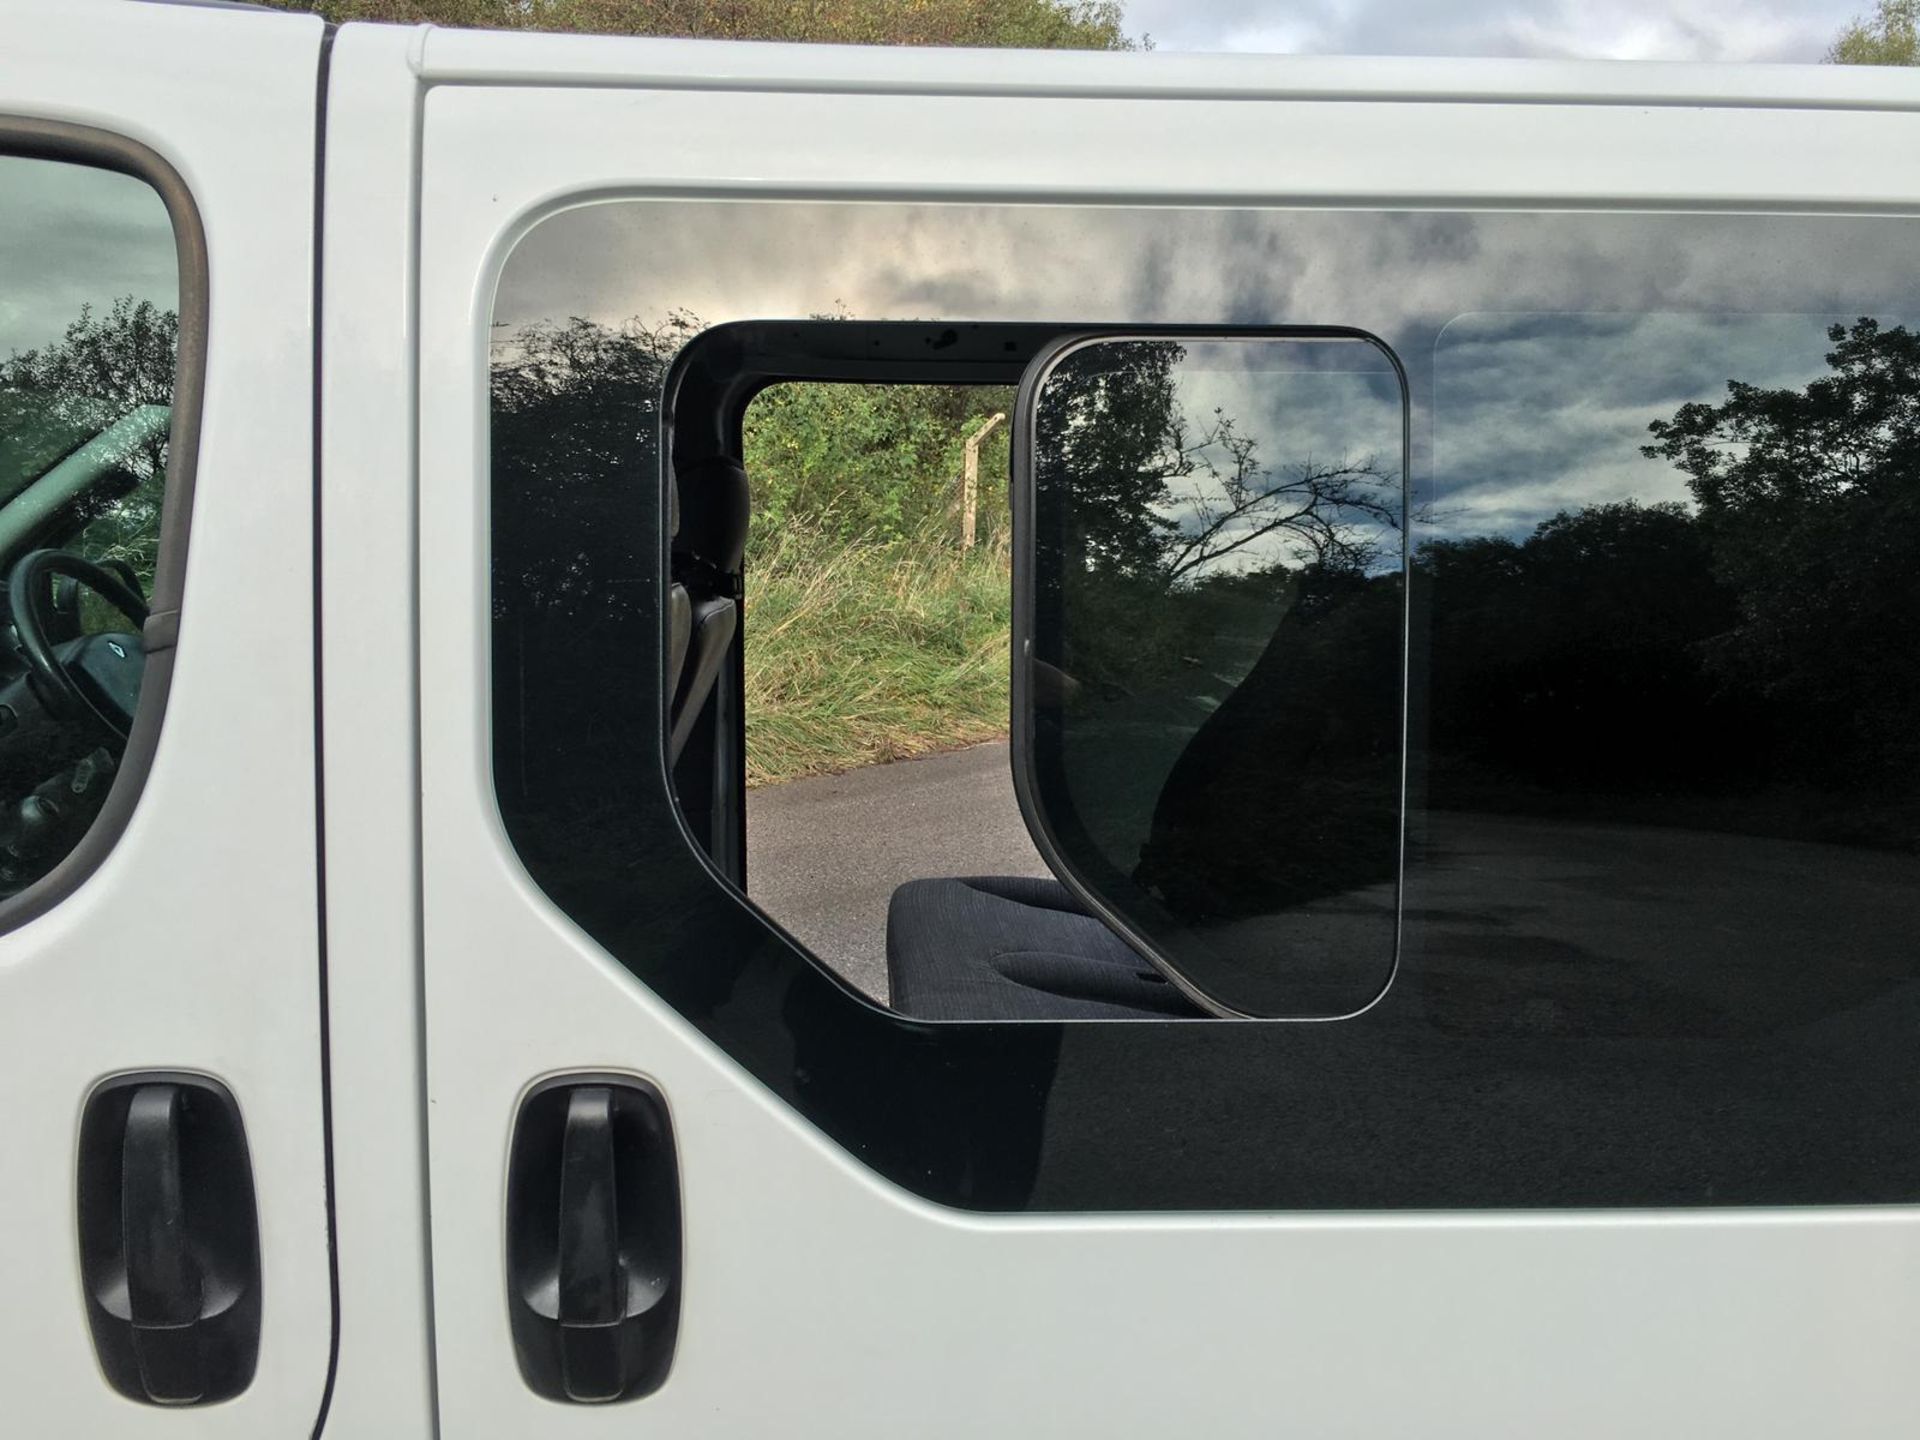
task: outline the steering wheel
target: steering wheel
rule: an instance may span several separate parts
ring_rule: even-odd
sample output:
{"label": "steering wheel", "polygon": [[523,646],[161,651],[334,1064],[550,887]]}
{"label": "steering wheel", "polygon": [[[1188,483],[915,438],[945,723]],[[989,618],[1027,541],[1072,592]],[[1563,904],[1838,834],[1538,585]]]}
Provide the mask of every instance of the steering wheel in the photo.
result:
{"label": "steering wheel", "polygon": [[[49,641],[47,616],[52,604],[52,578],[59,574],[86,585],[131,622],[136,635],[145,624],[150,610],[136,588],[112,571],[71,552],[43,548],[25,555],[12,567],[7,583],[15,634],[34,686],[49,710],[63,720],[94,719],[124,743],[132,725],[132,701],[124,692],[126,686],[103,683],[115,672],[125,673],[129,659],[136,673],[140,664],[114,636],[94,635],[57,645]],[[88,664],[97,646],[105,646],[114,658],[102,665]]]}

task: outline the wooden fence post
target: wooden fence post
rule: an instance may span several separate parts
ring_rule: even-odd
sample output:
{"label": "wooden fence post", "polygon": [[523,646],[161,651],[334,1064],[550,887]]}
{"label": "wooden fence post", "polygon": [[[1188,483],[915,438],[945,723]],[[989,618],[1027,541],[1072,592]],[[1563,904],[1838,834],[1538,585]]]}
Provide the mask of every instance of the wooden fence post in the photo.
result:
{"label": "wooden fence post", "polygon": [[978,458],[980,445],[996,426],[1006,419],[1004,412],[995,412],[983,426],[965,441],[962,493],[962,551],[970,550],[975,545],[978,484]]}

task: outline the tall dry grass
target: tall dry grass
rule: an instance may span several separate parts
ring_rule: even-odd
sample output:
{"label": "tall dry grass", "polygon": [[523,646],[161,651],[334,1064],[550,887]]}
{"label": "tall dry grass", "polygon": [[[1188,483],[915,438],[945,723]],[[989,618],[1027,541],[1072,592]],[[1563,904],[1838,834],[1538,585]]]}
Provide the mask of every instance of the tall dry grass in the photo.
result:
{"label": "tall dry grass", "polygon": [[992,533],[970,552],[961,552],[944,525],[904,540],[836,539],[812,527],[791,524],[759,537],[748,559],[745,620],[745,695],[748,783],[760,785],[918,755],[994,738],[1006,733],[1009,706],[1010,548],[1004,532]]}

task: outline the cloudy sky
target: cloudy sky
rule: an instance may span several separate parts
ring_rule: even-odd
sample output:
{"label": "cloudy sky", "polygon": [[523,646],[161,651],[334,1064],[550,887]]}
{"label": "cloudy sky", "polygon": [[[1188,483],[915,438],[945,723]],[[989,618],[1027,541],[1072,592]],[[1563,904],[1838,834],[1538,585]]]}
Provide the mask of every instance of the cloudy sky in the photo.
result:
{"label": "cloudy sky", "polygon": [[117,173],[47,160],[0,156],[0,329],[0,357],[56,341],[85,304],[103,312],[116,297],[130,295],[172,310],[177,301],[177,260],[169,217],[157,194],[145,183]]}
{"label": "cloudy sky", "polygon": [[[1801,386],[1824,370],[1827,325],[1870,314],[1896,324],[1919,310],[1906,220],[1780,216],[1289,211],[651,201],[604,203],[561,212],[535,228],[507,261],[494,313],[503,330],[575,316],[652,325],[678,310],[712,323],[839,313],[857,319],[1066,320],[1079,324],[1205,323],[1342,325],[1381,336],[1406,366],[1413,409],[1411,468],[1423,534],[1524,533],[1557,511],[1617,500],[1684,501],[1687,489],[1669,464],[1643,456],[1649,425],[1691,400],[1717,401],[1731,378],[1762,386]],[[1346,404],[1283,415],[1241,393],[1231,406],[1261,442],[1261,458],[1281,472],[1310,455],[1376,454],[1391,447]],[[1203,414],[1220,399],[1195,396]]]}
{"label": "cloudy sky", "polygon": [[1128,32],[1149,35],[1159,50],[1401,55],[1515,56],[1720,61],[1817,61],[1851,18],[1873,7],[1869,0],[1553,0],[1125,0]]}

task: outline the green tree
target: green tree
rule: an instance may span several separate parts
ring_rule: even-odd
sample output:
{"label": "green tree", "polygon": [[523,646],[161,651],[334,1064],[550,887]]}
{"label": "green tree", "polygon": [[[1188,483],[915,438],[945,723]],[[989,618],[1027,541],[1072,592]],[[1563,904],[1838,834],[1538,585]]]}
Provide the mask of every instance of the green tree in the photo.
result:
{"label": "green tree", "polygon": [[1065,356],[1050,373],[1036,403],[1036,479],[1042,530],[1079,552],[1062,560],[1060,573],[1095,572],[1149,579],[1164,589],[1186,587],[1223,571],[1223,561],[1259,568],[1260,541],[1283,536],[1325,568],[1362,570],[1374,557],[1377,541],[1362,537],[1398,525],[1397,482],[1370,457],[1327,463],[1308,458],[1275,468],[1261,457],[1262,441],[1220,408],[1197,414],[1183,402],[1180,368],[1187,350],[1172,340],[1125,340],[1090,345]]}
{"label": "green tree", "polygon": [[1707,528],[1682,504],[1621,501],[1558,513],[1525,537],[1479,536],[1430,540],[1416,554],[1431,644],[1429,690],[1436,804],[1453,805],[1494,774],[1553,789],[1617,795],[1718,787],[1752,771],[1751,736],[1738,727],[1756,712],[1750,690],[1731,677],[1706,673],[1701,651],[1738,623],[1736,597],[1716,575]]}
{"label": "green tree", "polygon": [[266,0],[278,8],[315,13],[337,24],[349,21],[425,22],[456,27],[719,39],[895,45],[1118,50],[1143,46],[1124,33],[1119,0],[921,0],[893,5],[882,0]]}
{"label": "green tree", "polygon": [[85,304],[57,342],[15,353],[0,361],[0,390],[37,398],[50,414],[77,424],[87,434],[95,433],[140,405],[170,405],[174,387],[179,317],[147,301],[125,296],[113,300],[104,315]]}
{"label": "green tree", "polygon": [[[756,397],[746,413],[744,462],[752,485],[754,538],[795,522],[839,540],[909,538],[941,530],[958,533],[948,522],[957,496],[964,441],[992,413],[1012,410],[1012,393],[1002,387],[922,385],[824,384],[811,382],[773,385]],[[987,533],[1004,521],[1007,447],[1004,430],[982,449],[980,513],[989,518]]]}
{"label": "green tree", "polygon": [[[656,473],[660,392],[664,374],[678,350],[700,327],[692,317],[677,313],[658,325],[603,325],[576,317],[565,324],[542,323],[523,328],[493,345],[491,392],[495,612],[514,610],[575,614],[625,602],[609,588],[651,568],[637,520],[644,488]],[[590,547],[598,558],[590,565],[585,557]]]}
{"label": "green tree", "polygon": [[1905,66],[1920,64],[1920,0],[1880,0],[1872,17],[1858,17],[1842,33],[1828,52],[1827,60],[1838,64]]}
{"label": "green tree", "polygon": [[[84,305],[57,342],[15,353],[0,361],[0,474],[16,472],[24,479],[38,473],[69,449],[145,405],[171,406],[174,390],[179,326],[177,313],[125,295],[111,302],[104,314]],[[157,553],[165,477],[166,441],[162,437],[116,457],[121,483],[100,487],[81,502],[78,521],[90,525],[83,549],[93,557],[118,559],[132,565],[144,587],[150,588]]]}
{"label": "green tree", "polygon": [[1692,403],[1651,427],[1650,457],[1665,458],[1686,474],[1712,547],[1715,574],[1738,598],[1739,620],[1709,651],[1717,673],[1760,689],[1799,718],[1792,729],[1807,747],[1795,764],[1836,783],[1920,759],[1920,739],[1911,722],[1920,709],[1920,659],[1911,640],[1920,622],[1920,333],[1863,319],[1829,328],[1828,373],[1800,389],[1767,389],[1732,380],[1721,404]]}
{"label": "green tree", "polygon": [[1176,341],[1140,340],[1090,346],[1063,359],[1037,398],[1035,427],[1047,443],[1035,447],[1039,532],[1061,547],[1060,559],[1041,568],[1050,574],[1139,577],[1158,587],[1165,584],[1168,552],[1181,538],[1178,523],[1161,511],[1173,479],[1183,473],[1176,369],[1186,352]]}

